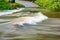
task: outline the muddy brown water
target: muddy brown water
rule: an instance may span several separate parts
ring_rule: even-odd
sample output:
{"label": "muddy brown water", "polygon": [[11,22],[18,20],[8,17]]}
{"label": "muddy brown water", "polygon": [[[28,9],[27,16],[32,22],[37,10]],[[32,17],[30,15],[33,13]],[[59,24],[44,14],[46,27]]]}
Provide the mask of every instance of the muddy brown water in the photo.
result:
{"label": "muddy brown water", "polygon": [[[60,40],[60,13],[58,12],[51,12],[43,13],[49,17],[48,19],[40,23],[37,23],[38,25],[26,27],[18,28],[19,29],[14,28],[11,24],[12,23],[10,22],[16,18],[20,17],[20,15],[25,16],[29,15],[30,17],[31,15],[32,14],[27,14],[27,12],[21,12],[24,14],[18,13],[10,15],[0,16],[0,40]],[[28,11],[28,13],[29,13],[29,12]],[[26,14],[25,15],[25,13],[26,13]],[[18,16],[18,14],[19,14],[19,15]],[[9,22],[11,23],[8,23]]]}

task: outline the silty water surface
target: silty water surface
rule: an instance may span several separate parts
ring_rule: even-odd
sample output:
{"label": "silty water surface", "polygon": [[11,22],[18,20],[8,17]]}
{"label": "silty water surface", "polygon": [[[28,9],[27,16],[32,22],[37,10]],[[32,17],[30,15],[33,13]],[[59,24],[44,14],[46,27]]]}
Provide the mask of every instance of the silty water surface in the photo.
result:
{"label": "silty water surface", "polygon": [[[20,17],[20,15],[24,16],[28,16],[26,15],[30,16],[33,15],[28,12],[20,12],[22,13],[18,13],[9,15],[1,16],[0,19],[0,40],[60,40],[60,18],[49,18],[46,20],[40,23],[36,23],[38,24],[34,26],[25,27],[17,28],[17,30],[14,26],[10,25],[13,23],[11,21],[15,20],[15,19]],[[25,15],[25,13],[26,13],[26,14]]]}

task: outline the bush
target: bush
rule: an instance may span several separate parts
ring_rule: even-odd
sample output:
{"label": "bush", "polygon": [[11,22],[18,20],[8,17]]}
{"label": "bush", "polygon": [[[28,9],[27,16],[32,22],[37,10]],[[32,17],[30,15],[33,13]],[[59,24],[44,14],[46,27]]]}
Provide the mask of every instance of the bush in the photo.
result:
{"label": "bush", "polygon": [[26,7],[24,5],[16,3],[14,3],[13,2],[12,7],[21,7],[19,8],[24,7]]}
{"label": "bush", "polygon": [[47,9],[53,11],[59,11],[60,9],[60,0],[36,0],[35,3],[37,4],[42,8]]}
{"label": "bush", "polygon": [[12,9],[12,7],[10,6],[11,5],[3,2],[0,2],[0,10],[5,10]]}
{"label": "bush", "polygon": [[16,3],[9,3],[9,0],[0,0],[0,10],[8,10],[15,9],[17,7],[25,7],[23,5]]}

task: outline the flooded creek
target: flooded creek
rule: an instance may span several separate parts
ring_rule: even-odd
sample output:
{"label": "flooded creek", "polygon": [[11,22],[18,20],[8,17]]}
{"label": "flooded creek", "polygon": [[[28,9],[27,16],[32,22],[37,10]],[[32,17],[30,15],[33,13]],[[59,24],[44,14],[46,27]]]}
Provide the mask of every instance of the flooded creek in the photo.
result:
{"label": "flooded creek", "polygon": [[[0,17],[0,40],[60,40],[60,21],[59,14],[57,15],[53,13],[48,15],[48,13],[45,13],[45,16],[46,14],[49,18],[46,20],[40,23],[36,23],[38,24],[34,26],[25,27],[19,28],[18,29],[14,28],[11,24],[12,24],[11,20],[12,21],[15,19],[20,17],[21,16],[19,15],[26,16],[31,16],[31,13],[30,15],[28,14],[27,13],[28,12],[21,12],[24,14],[22,14],[17,13],[12,15],[8,15],[7,17],[7,15],[3,16]],[[25,13],[27,14],[25,14],[23,13]],[[19,14],[18,16],[17,14],[18,14]],[[32,16],[33,16],[33,15],[32,14]],[[54,15],[54,16],[53,17],[53,15]],[[9,24],[9,22],[10,22],[10,23]]]}

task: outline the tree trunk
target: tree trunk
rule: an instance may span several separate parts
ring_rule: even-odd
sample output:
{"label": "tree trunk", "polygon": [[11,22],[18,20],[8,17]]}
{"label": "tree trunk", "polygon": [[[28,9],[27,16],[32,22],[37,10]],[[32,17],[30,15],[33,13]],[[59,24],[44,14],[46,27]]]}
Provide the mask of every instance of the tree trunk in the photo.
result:
{"label": "tree trunk", "polygon": [[10,0],[10,3],[15,3],[15,0]]}

